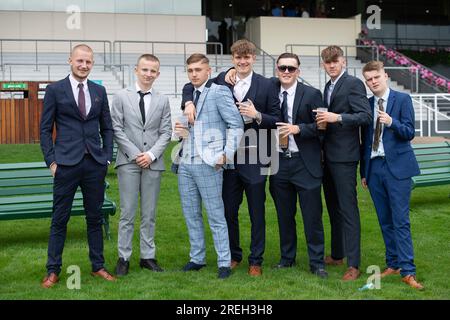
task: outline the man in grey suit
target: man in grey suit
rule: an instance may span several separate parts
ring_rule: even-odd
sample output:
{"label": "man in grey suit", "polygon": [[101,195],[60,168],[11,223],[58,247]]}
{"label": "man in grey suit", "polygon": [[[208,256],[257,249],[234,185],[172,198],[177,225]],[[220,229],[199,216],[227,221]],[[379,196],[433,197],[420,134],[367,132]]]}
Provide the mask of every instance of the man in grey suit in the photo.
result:
{"label": "man in grey suit", "polygon": [[119,257],[115,272],[119,277],[128,273],[130,259],[132,252],[132,243],[135,215],[138,204],[138,197],[140,193],[141,220],[140,227],[140,267],[159,272],[163,271],[155,259],[155,244],[154,240],[155,228],[156,206],[160,191],[161,173],[165,170],[163,158],[163,154],[170,141],[172,130],[170,108],[168,98],[153,90],[152,85],[159,75],[160,62],[156,56],[149,54],[144,54],[139,57],[135,70],[137,80],[135,85],[121,90],[114,97],[111,113],[114,131],[114,138],[119,148],[116,163],[119,185],[121,214],[119,223],[118,240],[118,249]]}
{"label": "man in grey suit", "polygon": [[184,266],[183,271],[197,271],[206,265],[206,255],[202,211],[202,202],[206,209],[215,247],[218,257],[218,278],[223,279],[231,275],[231,257],[227,225],[224,213],[224,206],[222,198],[223,166],[232,161],[240,140],[243,134],[244,125],[231,93],[227,87],[214,84],[207,86],[207,81],[211,71],[208,58],[202,54],[193,54],[187,60],[187,71],[189,79],[194,87],[194,104],[196,108],[196,115],[194,125],[186,129],[178,120],[175,125],[175,132],[183,138],[182,151],[178,173],[179,192],[190,239],[190,261]]}

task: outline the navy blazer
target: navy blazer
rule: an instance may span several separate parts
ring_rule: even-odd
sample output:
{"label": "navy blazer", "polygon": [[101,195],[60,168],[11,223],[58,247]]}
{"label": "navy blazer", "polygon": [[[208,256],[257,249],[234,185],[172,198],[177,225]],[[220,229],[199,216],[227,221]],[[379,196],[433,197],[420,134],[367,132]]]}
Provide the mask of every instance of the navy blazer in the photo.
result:
{"label": "navy blazer", "polygon": [[[407,94],[391,90],[388,98],[386,111],[392,118],[392,125],[389,127],[384,127],[382,139],[385,153],[385,159],[389,170],[396,179],[405,179],[420,174],[419,167],[410,142],[414,138],[415,132],[415,117],[411,97]],[[371,151],[374,133],[374,125],[373,124],[364,128],[362,132],[361,165],[360,167],[361,177],[367,179],[369,175]],[[374,96],[370,100],[372,116],[374,111]]]}
{"label": "navy blazer", "polygon": [[[98,163],[106,165],[108,161],[112,161],[113,145],[113,133],[112,124],[106,91],[104,87],[88,80],[88,88],[92,104],[89,113],[85,120],[82,116],[74,98],[70,82],[69,77],[51,84],[47,86],[44,101],[44,105],[40,127],[40,142],[45,161],[48,167],[54,162],[59,165],[65,165],[70,166],[78,164],[83,159],[86,149]],[[56,139],[53,143],[52,135],[54,126],[56,126]]]}

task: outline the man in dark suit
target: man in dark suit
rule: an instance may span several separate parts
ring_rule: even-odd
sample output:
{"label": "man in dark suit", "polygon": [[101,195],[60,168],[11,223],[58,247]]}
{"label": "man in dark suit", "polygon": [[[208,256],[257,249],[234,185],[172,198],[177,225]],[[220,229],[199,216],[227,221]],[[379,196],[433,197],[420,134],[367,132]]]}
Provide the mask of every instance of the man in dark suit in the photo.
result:
{"label": "man in dark suit", "polygon": [[[80,187],[83,194],[83,201],[86,215],[89,255],[92,266],[92,275],[111,281],[116,280],[104,267],[102,226],[103,218],[101,211],[104,199],[104,181],[107,171],[107,167],[112,158],[113,144],[113,132],[110,113],[105,88],[86,79],[94,65],[93,52],[89,46],[82,44],[74,47],[69,58],[69,63],[71,67],[71,74],[64,79],[52,84],[47,87],[44,102],[44,107],[41,120],[41,147],[46,163],[49,167],[54,178],[53,201],[53,213],[48,248],[47,275],[42,282],[42,287],[49,288],[53,286],[58,282],[62,264],[62,255],[72,204],[76,190]],[[56,127],[56,141],[52,140],[53,127]]]}
{"label": "man in dark suit", "polygon": [[317,124],[321,126],[326,125],[323,150],[324,154],[324,190],[331,226],[331,255],[325,258],[326,263],[332,265],[342,264],[346,255],[348,268],[342,279],[346,281],[358,279],[360,273],[359,269],[360,261],[360,221],[356,190],[357,180],[357,167],[360,156],[360,127],[371,124],[372,117],[365,87],[362,81],[348,74],[345,69],[346,62],[342,49],[337,46],[328,46],[321,53],[324,68],[331,79],[326,85],[324,92],[324,101],[328,111],[319,111],[317,115]]}
{"label": "man in dark suit", "polygon": [[[236,268],[242,260],[242,250],[240,246],[238,211],[243,199],[244,190],[246,195],[251,223],[251,235],[250,254],[248,258],[249,267],[248,274],[254,276],[260,276],[262,272],[263,255],[265,248],[265,187],[271,147],[270,130],[264,130],[276,128],[276,122],[281,120],[278,93],[273,87],[269,80],[253,71],[253,67],[256,57],[256,46],[248,40],[238,40],[231,46],[232,62],[236,71],[236,82],[233,86],[224,81],[226,72],[222,72],[214,81],[215,83],[228,86],[232,92],[241,114],[245,123],[244,135],[234,160],[235,165],[234,169],[225,169],[223,177],[223,190],[222,194],[224,202],[229,235],[231,254],[231,268]],[[187,84],[183,90],[183,102],[184,110],[192,124],[195,113],[195,109],[191,103],[193,88]],[[266,162],[260,155],[266,155]]]}
{"label": "man in dark suit", "polygon": [[414,288],[420,290],[424,288],[416,279],[416,271],[410,227],[409,212],[409,204],[411,193],[411,177],[421,174],[410,142],[415,136],[414,119],[414,110],[410,96],[393,90],[388,87],[388,76],[385,71],[383,63],[379,61],[371,61],[364,66],[363,73],[367,85],[375,96],[369,99],[374,118],[373,123],[365,128],[362,135],[361,162],[360,170],[363,188],[368,188],[375,206],[386,249],[386,260],[387,268],[381,273],[381,277],[401,274],[402,281]]}
{"label": "man in dark suit", "polygon": [[288,141],[284,148],[279,148],[279,169],[270,178],[270,189],[277,211],[279,228],[281,259],[276,268],[286,268],[294,266],[297,249],[297,238],[295,217],[297,209],[297,196],[299,198],[308,250],[311,273],[325,279],[328,275],[324,268],[324,235],[322,219],[321,185],[322,181],[321,148],[317,126],[313,110],[323,106],[321,91],[305,85],[297,81],[300,74],[300,61],[297,55],[290,53],[282,53],[277,60],[277,79],[274,84],[279,92],[283,121],[278,124],[281,138],[287,137]]}

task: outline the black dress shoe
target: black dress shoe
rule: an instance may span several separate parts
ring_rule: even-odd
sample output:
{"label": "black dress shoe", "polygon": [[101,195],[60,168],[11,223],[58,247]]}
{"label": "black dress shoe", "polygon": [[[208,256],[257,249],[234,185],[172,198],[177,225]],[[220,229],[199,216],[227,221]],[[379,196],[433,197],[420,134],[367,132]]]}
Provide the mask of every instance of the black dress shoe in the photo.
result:
{"label": "black dress shoe", "polygon": [[322,268],[319,268],[311,270],[312,273],[320,278],[324,279],[328,278],[328,274],[326,270]]}
{"label": "black dress shoe", "polygon": [[228,278],[231,274],[231,268],[229,267],[219,267],[218,272],[218,277],[219,279],[223,279]]}
{"label": "black dress shoe", "polygon": [[159,272],[163,272],[163,270],[157,263],[155,259],[140,259],[140,267],[142,268],[146,268],[152,271]]}
{"label": "black dress shoe", "polygon": [[118,276],[124,276],[128,274],[129,266],[129,261],[124,260],[123,258],[119,258],[117,262],[115,270],[115,274]]}
{"label": "black dress shoe", "polygon": [[197,271],[206,266],[205,264],[197,264],[193,262],[189,262],[183,267],[182,271]]}
{"label": "black dress shoe", "polygon": [[280,263],[274,266],[273,265],[273,269],[279,269],[290,268],[294,266],[295,266],[295,262],[287,263],[281,263],[280,261]]}

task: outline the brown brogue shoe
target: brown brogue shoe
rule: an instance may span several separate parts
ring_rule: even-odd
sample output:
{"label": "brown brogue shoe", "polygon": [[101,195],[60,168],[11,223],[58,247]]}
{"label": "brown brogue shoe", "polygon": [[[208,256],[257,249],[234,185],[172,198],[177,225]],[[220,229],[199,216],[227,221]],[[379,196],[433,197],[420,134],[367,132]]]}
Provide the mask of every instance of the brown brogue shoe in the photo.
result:
{"label": "brown brogue shoe", "polygon": [[57,274],[55,273],[51,273],[48,275],[42,280],[41,285],[44,288],[50,288],[54,286],[59,280],[59,278]]}
{"label": "brown brogue shoe", "polygon": [[345,273],[342,279],[344,281],[351,281],[356,280],[360,275],[360,270],[354,267],[349,267]]}
{"label": "brown brogue shoe", "polygon": [[105,271],[107,270],[103,268],[95,272],[91,272],[91,275],[95,277],[96,276],[100,277],[108,281],[116,281],[116,278],[107,271]]}
{"label": "brown brogue shoe", "polygon": [[326,256],[324,260],[325,264],[328,265],[334,266],[343,265],[344,261],[344,259],[334,259],[330,256]]}
{"label": "brown brogue shoe", "polygon": [[261,266],[254,265],[250,265],[248,270],[248,274],[251,276],[261,276],[262,274],[262,270]]}
{"label": "brown brogue shoe", "polygon": [[387,276],[394,275],[399,275],[400,273],[400,269],[394,269],[389,267],[385,269],[380,275],[381,278],[383,278]]}
{"label": "brown brogue shoe", "polygon": [[423,290],[424,288],[424,286],[417,281],[415,275],[408,275],[402,278],[402,282],[406,283],[407,284],[411,287],[419,290]]}
{"label": "brown brogue shoe", "polygon": [[234,269],[238,267],[239,265],[241,263],[235,260],[231,260],[230,268],[233,270]]}

